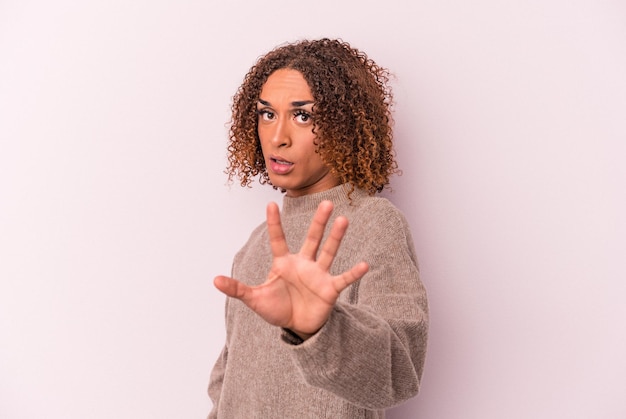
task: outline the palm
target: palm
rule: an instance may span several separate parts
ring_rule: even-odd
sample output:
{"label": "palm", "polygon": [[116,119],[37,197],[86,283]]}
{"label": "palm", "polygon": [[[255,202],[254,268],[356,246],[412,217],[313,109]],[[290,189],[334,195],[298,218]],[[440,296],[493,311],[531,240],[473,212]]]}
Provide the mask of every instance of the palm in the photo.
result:
{"label": "palm", "polygon": [[303,245],[298,253],[291,254],[288,249],[283,232],[277,205],[273,203],[267,206],[267,220],[270,243],[274,259],[266,282],[256,287],[250,287],[232,278],[218,276],[215,280],[216,287],[229,296],[240,299],[260,316],[272,325],[288,328],[305,337],[314,333],[321,328],[326,321],[341,291],[364,275],[368,269],[367,263],[360,262],[348,271],[336,276],[331,275],[329,271],[349,222],[343,217],[338,217],[333,224],[328,238],[317,255],[325,228],[333,208],[332,203],[324,201],[319,206],[314,216]]}

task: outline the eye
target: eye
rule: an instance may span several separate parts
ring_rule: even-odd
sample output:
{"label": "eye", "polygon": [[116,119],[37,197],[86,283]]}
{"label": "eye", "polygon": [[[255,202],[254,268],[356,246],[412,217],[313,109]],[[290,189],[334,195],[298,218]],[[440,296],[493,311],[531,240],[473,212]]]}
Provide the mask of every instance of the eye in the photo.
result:
{"label": "eye", "polygon": [[259,116],[259,120],[260,119],[264,121],[270,121],[274,119],[275,118],[275,114],[269,110],[267,109],[261,109],[256,111]]}
{"label": "eye", "polygon": [[297,122],[303,124],[310,122],[312,118],[311,114],[303,110],[296,110],[294,113],[294,117]]}

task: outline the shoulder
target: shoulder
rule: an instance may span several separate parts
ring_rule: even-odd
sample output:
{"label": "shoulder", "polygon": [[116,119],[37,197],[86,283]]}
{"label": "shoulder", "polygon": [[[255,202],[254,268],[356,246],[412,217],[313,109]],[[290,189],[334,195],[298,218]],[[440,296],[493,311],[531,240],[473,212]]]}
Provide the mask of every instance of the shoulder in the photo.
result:
{"label": "shoulder", "polygon": [[371,221],[369,222],[387,224],[387,223],[396,224],[407,225],[406,218],[400,209],[397,208],[391,201],[386,198],[378,196],[367,196],[360,199],[355,207],[354,214],[355,222],[358,218]]}
{"label": "shoulder", "polygon": [[352,233],[366,236],[372,239],[393,238],[402,238],[409,241],[411,235],[409,226],[405,216],[393,203],[386,198],[377,196],[367,196],[359,199],[351,209],[347,211],[345,215],[349,220]]}
{"label": "shoulder", "polygon": [[371,265],[380,267],[389,265],[390,261],[404,260],[412,266],[418,264],[411,229],[403,212],[386,198],[378,196],[368,196],[360,199],[356,204],[351,214],[346,214],[349,221],[348,234],[350,238],[346,244],[353,252],[357,252],[360,258],[367,260]]}
{"label": "shoulder", "polygon": [[261,247],[268,242],[267,222],[263,222],[253,229],[248,238],[241,249],[237,252],[236,258],[241,256],[245,254],[250,248],[255,248]]}

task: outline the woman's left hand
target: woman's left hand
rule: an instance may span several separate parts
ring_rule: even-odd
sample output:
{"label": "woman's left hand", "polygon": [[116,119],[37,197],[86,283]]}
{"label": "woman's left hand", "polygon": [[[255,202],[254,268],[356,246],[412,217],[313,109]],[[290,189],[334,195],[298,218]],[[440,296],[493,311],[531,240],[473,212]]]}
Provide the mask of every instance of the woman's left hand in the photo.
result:
{"label": "woman's left hand", "polygon": [[[273,262],[267,280],[259,286],[250,287],[230,277],[220,276],[215,278],[214,283],[217,288],[228,296],[239,299],[270,324],[289,329],[305,339],[317,332],[326,322],[341,292],[351,284],[363,277],[369,268],[366,262],[357,263],[349,270],[337,276],[331,275],[329,271],[348,226],[348,220],[344,217],[337,217],[332,226],[327,240],[322,244],[323,234],[333,209],[333,204],[329,201],[323,201],[318,207],[310,226],[305,240],[299,252],[294,254],[289,252],[282,227],[277,203],[270,203],[267,208],[267,222],[270,244],[273,256]],[[321,244],[321,252],[316,255]]]}

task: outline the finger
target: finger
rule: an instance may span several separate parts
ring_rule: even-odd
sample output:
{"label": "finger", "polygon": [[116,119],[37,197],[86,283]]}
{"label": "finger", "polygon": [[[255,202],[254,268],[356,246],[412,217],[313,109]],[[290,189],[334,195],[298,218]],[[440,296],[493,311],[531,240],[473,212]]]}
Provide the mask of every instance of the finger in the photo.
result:
{"label": "finger", "polygon": [[231,297],[243,300],[250,291],[250,287],[232,278],[224,276],[218,276],[214,278],[214,284],[216,288],[228,296]]}
{"label": "finger", "polygon": [[336,291],[339,293],[349,286],[355,282],[359,280],[367,273],[369,269],[369,265],[365,262],[360,262],[352,267],[349,271],[347,271],[340,275],[333,277],[332,281]]}
{"label": "finger", "polygon": [[329,201],[322,201],[319,205],[314,215],[312,220],[304,242],[300,250],[300,254],[312,260],[315,259],[327,224],[333,209],[333,204]]}
{"label": "finger", "polygon": [[282,228],[278,206],[276,203],[272,202],[268,204],[266,214],[270,246],[274,257],[279,257],[288,254],[289,252],[284,233]]}
{"label": "finger", "polygon": [[320,254],[317,260],[318,263],[321,268],[327,271],[329,270],[340,246],[342,240],[348,227],[348,220],[344,217],[338,217],[333,224],[329,235],[322,247]]}

